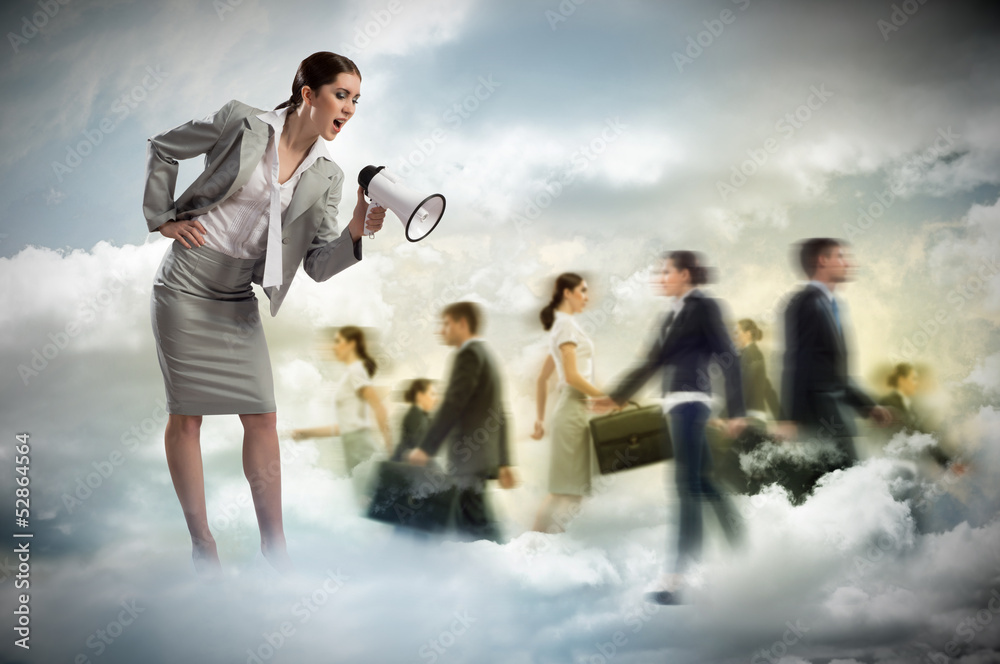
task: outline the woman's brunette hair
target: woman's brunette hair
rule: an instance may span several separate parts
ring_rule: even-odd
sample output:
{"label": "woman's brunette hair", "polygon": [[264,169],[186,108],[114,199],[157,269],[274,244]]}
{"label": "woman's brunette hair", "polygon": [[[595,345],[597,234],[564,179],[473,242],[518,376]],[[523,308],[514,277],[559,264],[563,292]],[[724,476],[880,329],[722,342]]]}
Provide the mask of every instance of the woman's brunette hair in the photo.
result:
{"label": "woman's brunette hair", "polygon": [[737,322],[743,332],[750,334],[752,341],[756,342],[762,340],[763,334],[758,325],[751,319],[742,319]]}
{"label": "woman's brunette hair", "polygon": [[903,379],[909,376],[914,369],[912,365],[908,363],[898,363],[894,368],[887,380],[888,385],[893,388],[897,388],[900,379]]}
{"label": "woman's brunette hair", "polygon": [[345,326],[340,328],[337,332],[344,340],[355,344],[355,350],[358,356],[362,361],[369,376],[374,376],[377,366],[373,358],[369,355],[366,348],[364,332],[359,328],[355,326]]}
{"label": "woman's brunette hair", "polygon": [[550,302],[540,311],[540,319],[545,330],[550,330],[554,322],[555,314],[555,310],[560,306],[563,301],[564,296],[563,294],[565,289],[573,290],[583,282],[583,278],[577,274],[568,272],[559,275],[556,279],[552,296]]}
{"label": "woman's brunette hair", "polygon": [[681,250],[672,251],[664,255],[664,259],[671,261],[675,269],[679,272],[686,270],[689,272],[691,286],[693,287],[709,283],[714,280],[714,275],[710,269],[704,265],[703,261],[699,254],[693,251]]}
{"label": "woman's brunette hair", "polygon": [[432,383],[430,379],[424,378],[417,378],[412,381],[404,394],[404,399],[407,403],[416,404],[417,395],[426,392],[431,387]]}
{"label": "woman's brunette hair", "polygon": [[330,52],[323,51],[314,53],[303,60],[299,66],[292,84],[292,93],[288,100],[278,105],[274,110],[288,107],[291,111],[297,108],[303,103],[302,88],[307,85],[314,91],[318,91],[321,86],[334,82],[339,74],[344,73],[354,74],[361,78],[360,72],[354,62],[347,57]]}

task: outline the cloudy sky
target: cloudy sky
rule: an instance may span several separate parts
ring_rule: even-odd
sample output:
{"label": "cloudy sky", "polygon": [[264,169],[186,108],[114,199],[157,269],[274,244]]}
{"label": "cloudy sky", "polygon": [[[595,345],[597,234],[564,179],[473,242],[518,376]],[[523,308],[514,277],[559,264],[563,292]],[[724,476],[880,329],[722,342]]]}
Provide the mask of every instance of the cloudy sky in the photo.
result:
{"label": "cloudy sky", "polygon": [[[400,0],[361,2],[18,0],[0,8],[5,37],[0,100],[0,361],[4,434],[0,494],[14,503],[14,434],[31,434],[31,651],[14,646],[17,562],[11,528],[0,561],[0,601],[7,615],[0,659],[13,662],[250,661],[604,662],[975,663],[1000,661],[1000,527],[996,515],[1000,416],[1000,31],[987,2],[582,1]],[[854,333],[853,372],[875,394],[890,362],[906,359],[926,365],[935,385],[926,402],[942,420],[938,438],[970,467],[963,477],[921,472],[917,451],[927,438],[898,439],[886,450],[866,443],[866,463],[829,478],[804,505],[792,506],[778,488],[738,503],[750,531],[746,549],[735,556],[711,540],[691,606],[659,609],[642,601],[642,591],[663,566],[677,518],[672,483],[663,467],[636,470],[604,483],[565,534],[527,533],[545,489],[547,442],[530,440],[534,380],[546,350],[537,316],[559,271],[584,272],[593,293],[584,321],[596,344],[597,384],[608,388],[638,353],[662,302],[648,290],[649,266],[665,249],[701,249],[719,269],[714,291],[736,316],[761,320],[773,377],[781,344],[774,323],[799,278],[788,259],[790,243],[814,235],[849,237],[860,268],[844,292]],[[445,193],[449,206],[440,227],[420,244],[408,244],[394,221],[364,247],[364,262],[320,285],[300,274],[277,318],[265,317],[282,434],[286,531],[301,574],[277,584],[254,559],[257,531],[240,465],[241,431],[236,417],[207,417],[202,435],[210,516],[229,576],[210,588],[194,579],[184,523],[165,465],[163,390],[149,323],[150,283],[169,241],[147,233],[141,209],[147,137],[214,111],[233,98],[267,110],[287,98],[298,61],[320,49],[349,54],[364,75],[358,114],[329,150],[348,178],[367,164],[385,164],[419,190]],[[476,298],[488,311],[487,338],[504,362],[521,485],[493,494],[509,543],[420,545],[357,516],[337,439],[294,444],[284,431],[333,422],[332,391],[341,370],[317,353],[313,331],[329,325],[362,324],[378,337],[379,383],[388,400],[408,378],[445,375],[449,355],[432,334],[442,304]],[[179,188],[199,173],[194,159],[182,165]]]}

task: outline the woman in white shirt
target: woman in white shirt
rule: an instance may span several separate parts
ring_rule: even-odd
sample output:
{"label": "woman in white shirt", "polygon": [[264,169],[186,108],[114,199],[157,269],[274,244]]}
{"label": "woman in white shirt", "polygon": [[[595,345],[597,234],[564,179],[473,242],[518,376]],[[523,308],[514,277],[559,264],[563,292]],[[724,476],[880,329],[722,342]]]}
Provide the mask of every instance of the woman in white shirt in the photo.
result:
{"label": "woman in white shirt", "polygon": [[533,530],[541,532],[562,532],[567,522],[578,512],[581,499],[591,491],[591,478],[597,471],[597,462],[590,435],[587,399],[605,396],[593,383],[593,343],[575,320],[575,316],[585,308],[589,300],[587,282],[575,273],[563,273],[556,278],[552,299],[540,313],[541,324],[549,333],[549,352],[538,378],[536,395],[537,417],[532,438],[539,439],[544,435],[544,420],[548,381],[553,372],[557,372],[559,392],[551,420],[551,453],[549,477],[549,493],[538,510]]}
{"label": "woman in white shirt", "polygon": [[392,440],[387,412],[372,382],[377,366],[367,351],[364,333],[359,327],[345,326],[333,332],[330,348],[338,361],[346,365],[345,371],[336,389],[335,396],[337,424],[332,426],[293,430],[292,437],[297,440],[317,437],[340,436],[342,440],[347,474],[352,475],[357,466],[379,452],[373,435],[370,414],[374,413],[388,456],[392,453]]}

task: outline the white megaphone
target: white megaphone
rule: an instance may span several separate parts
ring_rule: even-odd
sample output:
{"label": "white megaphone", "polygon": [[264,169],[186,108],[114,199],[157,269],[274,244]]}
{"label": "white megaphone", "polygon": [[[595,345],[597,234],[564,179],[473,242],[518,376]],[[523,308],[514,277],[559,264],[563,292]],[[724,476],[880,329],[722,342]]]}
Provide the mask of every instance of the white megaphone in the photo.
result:
{"label": "white megaphone", "polygon": [[[433,194],[426,197],[400,183],[400,178],[386,170],[384,166],[377,167],[370,165],[360,171],[358,181],[371,202],[369,210],[373,207],[383,207],[393,212],[403,223],[406,239],[413,243],[423,239],[437,226],[444,212],[446,201],[442,194]],[[368,236],[373,237],[373,233]]]}

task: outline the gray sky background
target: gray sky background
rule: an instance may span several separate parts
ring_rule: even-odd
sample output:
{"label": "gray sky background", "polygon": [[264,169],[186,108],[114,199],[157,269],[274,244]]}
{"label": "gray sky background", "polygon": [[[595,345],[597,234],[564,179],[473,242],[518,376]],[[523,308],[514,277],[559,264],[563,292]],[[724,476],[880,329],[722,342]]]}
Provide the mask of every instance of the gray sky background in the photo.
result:
{"label": "gray sky background", "polygon": [[[7,49],[0,73],[0,311],[0,406],[4,423],[2,494],[13,504],[13,435],[28,430],[32,441],[32,651],[13,648],[10,630],[0,643],[3,661],[221,661],[301,661],[322,654],[338,661],[488,661],[521,662],[746,662],[765,650],[785,663],[999,662],[1000,634],[990,592],[1000,593],[1000,524],[995,521],[1000,373],[1000,41],[989,3],[903,2],[451,2],[42,2],[7,2],[0,11]],[[427,241],[409,245],[394,221],[366,246],[363,263],[320,285],[299,274],[278,318],[265,317],[282,430],[333,422],[332,389],[340,373],[314,347],[315,328],[361,324],[379,338],[379,384],[389,395],[411,377],[445,375],[449,355],[432,334],[441,305],[470,296],[488,311],[487,338],[504,361],[522,486],[494,495],[510,544],[417,547],[356,516],[336,439],[299,444],[282,436],[286,529],[302,575],[277,588],[253,562],[257,535],[239,460],[241,434],[236,417],[206,418],[203,441],[210,512],[230,578],[208,590],[192,579],[186,533],[162,453],[163,391],[149,324],[149,287],[167,241],[146,232],[141,206],[147,137],[214,111],[233,98],[268,109],[287,98],[297,62],[318,49],[350,54],[364,75],[358,114],[329,149],[349,178],[368,163],[388,165],[417,189],[447,195],[447,216]],[[782,343],[774,323],[799,278],[787,258],[791,242],[817,234],[849,237],[860,269],[844,293],[854,331],[854,372],[876,394],[889,361],[905,359],[928,365],[937,387],[928,401],[945,422],[940,437],[973,468],[963,479],[908,477],[915,437],[830,480],[807,504],[792,508],[779,492],[740,503],[751,530],[748,549],[736,558],[712,543],[701,571],[705,583],[693,606],[654,612],[640,594],[662,566],[677,513],[664,468],[637,470],[610,483],[562,536],[526,534],[545,489],[548,441],[532,442],[533,385],[546,348],[537,316],[559,271],[584,272],[594,297],[584,320],[596,343],[597,383],[607,388],[637,355],[662,302],[648,288],[649,268],[660,251],[682,247],[704,251],[720,273],[713,290],[736,316],[761,320],[773,380]],[[295,604],[339,568],[348,578],[327,603],[303,619]],[[146,610],[100,653],[87,639],[113,622],[130,599]],[[902,495],[923,496],[937,519],[931,533],[918,530]],[[7,553],[0,572],[3,610],[15,607],[13,558]],[[454,625],[456,611],[469,623],[443,653],[427,645]],[[269,658],[259,648],[286,620],[297,629]],[[810,628],[779,649],[786,621]],[[182,165],[180,188],[198,174],[195,160]]]}

